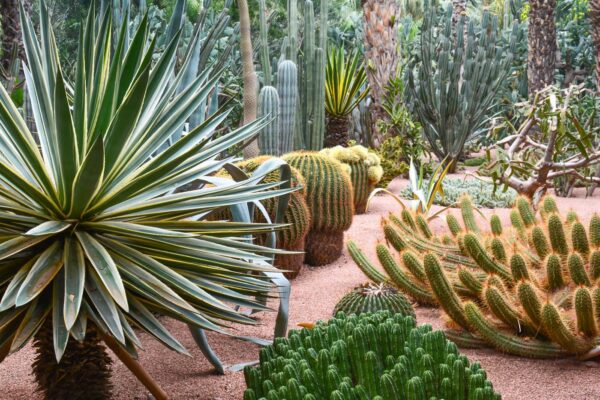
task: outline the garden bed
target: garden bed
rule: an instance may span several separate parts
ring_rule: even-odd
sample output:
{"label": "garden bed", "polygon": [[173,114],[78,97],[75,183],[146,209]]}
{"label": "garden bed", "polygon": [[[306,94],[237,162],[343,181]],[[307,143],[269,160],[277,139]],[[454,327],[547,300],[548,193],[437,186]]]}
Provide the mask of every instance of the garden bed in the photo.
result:
{"label": "garden bed", "polygon": [[[548,400],[574,399],[583,400],[600,398],[600,388],[595,382],[599,371],[600,363],[594,361],[583,363],[572,359],[539,361],[504,355],[492,350],[463,350],[471,361],[479,361],[488,373],[489,378],[505,400]],[[240,400],[245,386],[242,372],[228,373],[224,376],[216,375],[195,345],[185,325],[172,321],[166,321],[166,325],[190,352],[191,358],[170,351],[144,334],[139,335],[145,347],[140,352],[140,361],[173,399],[230,400]],[[290,327],[294,328],[299,323],[328,318],[336,303],[349,289],[367,280],[345,251],[343,256],[334,264],[318,268],[305,268],[293,282],[290,310]],[[30,373],[34,350],[29,346],[22,351],[7,358],[0,368],[0,399],[15,399],[26,400],[40,398],[33,394],[35,387]],[[383,238],[379,218],[397,209],[399,205],[389,196],[376,196],[367,214],[356,216],[353,225],[346,235],[359,243],[361,248],[374,260],[374,245]],[[220,335],[209,334],[209,340],[226,365],[257,359],[258,347]],[[148,399],[145,389],[120,362],[115,361],[113,379],[115,399]],[[600,210],[600,193],[593,198],[583,199],[584,193],[576,192],[576,198],[556,198],[560,209],[563,213],[572,208],[577,211],[582,221],[587,222],[593,213]],[[271,333],[275,314],[259,314],[258,326],[241,328],[243,333],[267,337]],[[428,323],[440,329],[445,322],[438,309],[415,307],[419,323]],[[405,186],[405,181],[395,180],[389,187],[396,194]],[[507,222],[508,213],[506,209],[497,209],[497,213]],[[443,227],[443,221],[433,223],[436,229]],[[484,214],[489,216],[492,211],[484,210]]]}

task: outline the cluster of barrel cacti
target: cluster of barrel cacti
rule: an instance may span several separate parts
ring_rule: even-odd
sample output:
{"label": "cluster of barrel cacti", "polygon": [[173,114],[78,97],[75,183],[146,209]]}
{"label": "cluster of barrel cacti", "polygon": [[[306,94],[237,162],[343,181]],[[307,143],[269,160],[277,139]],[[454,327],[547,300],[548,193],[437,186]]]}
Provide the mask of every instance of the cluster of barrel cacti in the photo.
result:
{"label": "cluster of barrel cacti", "polygon": [[434,235],[424,217],[405,210],[399,216],[391,215],[383,223],[387,243],[400,253],[398,257],[393,256],[389,247],[382,243],[377,245],[377,255],[388,276],[382,274],[364,256],[353,242],[348,247],[356,262],[374,282],[390,282],[420,303],[440,306],[450,318],[454,327],[453,338],[464,340],[466,345],[486,344],[508,353],[535,358],[551,358],[569,355],[578,355],[585,358],[595,354],[600,326],[600,289],[598,285],[600,274],[600,215],[594,215],[588,224],[581,223],[573,210],[561,217],[553,197],[546,197],[541,201],[539,214],[535,212],[528,199],[520,196],[510,214],[511,226],[503,226],[498,215],[491,215],[488,229],[483,229],[477,223],[474,209],[468,196],[460,200],[462,223],[452,214],[446,216],[449,233],[442,236]]}
{"label": "cluster of barrel cacti", "polygon": [[[278,249],[296,252],[292,254],[276,254],[274,262],[275,266],[286,271],[285,275],[289,278],[295,278],[302,268],[304,257],[304,243],[310,227],[310,211],[306,202],[306,195],[304,179],[297,169],[292,168],[292,185],[301,189],[291,193],[286,211],[283,217],[282,223],[287,225],[285,229],[277,230],[276,243]],[[234,164],[243,171],[250,174],[272,157],[266,156],[260,156],[255,158],[239,162]],[[271,221],[275,218],[279,198],[262,201]],[[278,172],[274,171],[265,177],[265,182],[277,182],[280,178]],[[223,210],[220,214],[214,215],[212,219],[229,219],[231,215],[228,210]],[[267,222],[259,210],[255,209],[254,222]],[[230,177],[226,170],[220,170],[218,176]],[[257,241],[261,242],[265,239],[259,236]]]}
{"label": "cluster of barrel cacti", "polygon": [[353,195],[355,210],[356,214],[361,214],[365,212],[369,195],[377,183],[381,180],[383,173],[379,156],[360,145],[348,147],[337,146],[323,150],[320,152],[338,160],[348,166],[353,188]]}
{"label": "cluster of barrel cacti", "polygon": [[372,313],[380,311],[388,311],[393,314],[399,314],[416,318],[414,310],[409,300],[393,286],[383,283],[376,284],[371,282],[360,285],[354,288],[341,299],[335,306],[333,314],[334,316],[339,312],[343,312],[347,315],[355,314],[358,315],[365,313]]}
{"label": "cluster of barrel cacti", "polygon": [[271,75],[271,59],[269,54],[268,29],[264,0],[259,2],[260,10],[260,40],[263,86],[259,95],[259,116],[271,116],[272,122],[259,134],[259,146],[263,154],[279,156],[295,149],[320,150],[323,146],[325,127],[325,71],[326,65],[325,52],[327,29],[328,0],[320,1],[319,37],[316,38],[315,14],[312,0],[303,0],[303,33],[301,39],[298,27],[298,7],[297,0],[288,0],[287,5],[288,28],[277,64],[277,74],[276,81]]}
{"label": "cluster of barrel cacti", "polygon": [[284,155],[282,159],[298,171],[304,177],[306,188],[306,199],[311,215],[311,221],[310,230],[305,241],[305,262],[311,265],[319,266],[328,264],[340,257],[343,249],[343,234],[351,225],[354,210],[352,188],[350,177],[340,162],[317,152],[297,152]]}
{"label": "cluster of barrel cacti", "polygon": [[243,400],[312,400],[323,399],[346,400],[396,400],[400,399],[415,400],[442,399],[469,400],[473,399],[494,400],[501,398],[487,379],[486,373],[478,363],[470,363],[467,358],[459,353],[455,344],[447,340],[442,331],[434,331],[427,325],[416,327],[414,318],[386,312],[347,316],[343,312],[327,322],[318,322],[314,328],[291,331],[288,338],[276,338],[274,344],[261,350],[259,367],[246,367],[244,372],[247,385]]}

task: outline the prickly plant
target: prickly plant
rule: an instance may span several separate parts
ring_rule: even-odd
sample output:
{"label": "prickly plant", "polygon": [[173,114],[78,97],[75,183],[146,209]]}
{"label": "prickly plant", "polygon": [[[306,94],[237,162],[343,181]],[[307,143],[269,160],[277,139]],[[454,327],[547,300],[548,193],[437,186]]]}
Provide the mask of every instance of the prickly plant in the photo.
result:
{"label": "prickly plant", "polygon": [[264,86],[260,92],[258,100],[258,118],[265,117],[270,118],[270,123],[261,130],[258,139],[258,144],[262,154],[279,156],[280,154],[281,134],[279,124],[279,111],[280,105],[278,92],[273,86]]}
{"label": "prickly plant", "polygon": [[318,322],[313,328],[291,331],[288,338],[279,338],[271,345],[261,350],[259,367],[246,367],[244,372],[247,388],[244,394],[244,400],[372,399],[385,400],[449,399],[462,400],[500,400],[500,395],[494,391],[492,383],[487,380],[485,372],[478,363],[470,363],[467,358],[459,353],[455,344],[447,340],[442,331],[433,331],[429,325],[416,326],[414,318],[385,312],[346,316],[343,312],[327,322]]}
{"label": "prickly plant", "polygon": [[356,214],[361,214],[365,212],[369,195],[381,178],[383,174],[383,170],[381,166],[379,157],[374,153],[370,152],[364,147],[360,145],[357,145],[347,148],[340,146],[321,150],[321,153],[334,158],[348,166],[353,188],[353,195],[355,210]]}
{"label": "prickly plant", "polygon": [[368,313],[372,313],[380,311],[388,311],[392,314],[399,314],[416,318],[412,305],[405,296],[392,286],[381,283],[377,284],[369,282],[361,285],[354,288],[348,293],[342,297],[335,307],[333,314],[334,316],[343,311],[346,315]]}
{"label": "prickly plant", "polygon": [[596,311],[600,305],[600,291],[597,287],[600,274],[600,246],[595,237],[600,219],[595,214],[587,226],[573,211],[562,217],[553,198],[546,198],[541,201],[539,216],[526,198],[518,197],[510,215],[511,226],[501,226],[499,217],[491,217],[490,232],[477,224],[473,207],[466,197],[461,202],[462,225],[451,213],[446,217],[451,235],[438,236],[424,229],[416,229],[418,216],[404,210],[399,216],[391,215],[383,221],[386,244],[377,244],[377,255],[386,274],[382,274],[362,253],[353,242],[348,247],[353,258],[361,269],[374,281],[391,283],[421,304],[436,305],[442,308],[449,318],[455,333],[458,326],[470,338],[508,353],[535,358],[554,358],[573,354],[585,357],[595,354],[594,349],[599,338],[600,316]]}
{"label": "prickly plant", "polygon": [[[292,186],[302,188],[292,193],[290,197],[286,211],[283,216],[282,223],[289,225],[277,232],[276,243],[278,249],[298,252],[294,254],[276,254],[273,264],[284,271],[287,278],[295,278],[300,272],[303,265],[304,253],[304,243],[310,227],[310,212],[307,205],[304,179],[298,170],[292,167]],[[252,159],[242,161],[234,164],[244,172],[250,174],[273,157],[260,156]],[[278,206],[279,199],[270,198],[262,201],[271,221],[275,218],[275,214]],[[226,220],[232,218],[229,209],[223,209],[210,218],[214,220]],[[255,222],[263,223],[268,221],[258,208],[254,209],[254,218]],[[274,171],[265,177],[265,182],[276,182],[280,179],[278,172]],[[216,176],[223,177],[230,177],[226,170],[220,170]],[[263,244],[265,239],[263,236],[257,236],[258,242]]]}
{"label": "prickly plant", "polygon": [[352,184],[349,176],[340,162],[317,152],[297,152],[287,154],[282,157],[288,164],[298,170],[305,180],[307,199],[307,203],[311,213],[311,227],[306,240],[305,250],[306,254],[305,261],[311,265],[326,265],[336,260],[341,254],[343,247],[343,233],[351,226],[354,207],[353,203]]}

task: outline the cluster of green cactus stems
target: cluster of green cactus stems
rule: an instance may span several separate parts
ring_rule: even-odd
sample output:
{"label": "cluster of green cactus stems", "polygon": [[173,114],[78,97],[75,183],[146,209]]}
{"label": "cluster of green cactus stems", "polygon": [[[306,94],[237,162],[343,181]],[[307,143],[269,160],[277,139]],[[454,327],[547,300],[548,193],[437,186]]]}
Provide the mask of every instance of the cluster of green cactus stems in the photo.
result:
{"label": "cluster of green cactus stems", "polygon": [[399,314],[405,316],[409,316],[416,318],[414,310],[409,300],[393,286],[383,283],[376,284],[371,282],[367,282],[354,288],[348,293],[336,304],[333,314],[334,316],[341,312],[347,315],[369,313],[373,313],[386,310],[393,314]]}
{"label": "cluster of green cactus stems", "polygon": [[433,233],[424,217],[404,210],[398,215],[391,215],[382,222],[387,244],[378,243],[376,253],[386,273],[381,273],[352,242],[348,246],[353,258],[370,279],[376,282],[390,282],[421,304],[440,306],[451,320],[453,338],[470,343],[486,344],[504,352],[531,358],[555,358],[575,355],[585,359],[596,354],[599,339],[600,319],[600,216],[596,214],[585,225],[572,210],[563,217],[559,212],[554,198],[548,196],[542,199],[537,213],[527,198],[519,197],[510,213],[510,226],[503,226],[498,215],[491,215],[488,228],[479,227],[475,215],[475,211],[469,198],[464,196],[460,201],[461,222],[452,213],[446,216],[449,233],[442,236]]}
{"label": "cluster of green cactus stems", "polygon": [[276,338],[274,344],[261,350],[259,367],[246,367],[244,372],[247,386],[243,399],[248,400],[424,400],[442,399],[465,400],[498,400],[502,397],[495,391],[485,372],[478,363],[470,363],[467,357],[459,353],[455,344],[447,340],[442,331],[433,331],[427,324],[416,327],[414,318],[385,312],[346,316],[343,312],[327,322],[318,322],[314,328],[290,331],[288,338]]}
{"label": "cluster of green cactus stems", "polygon": [[[291,279],[296,277],[301,270],[304,260],[304,243],[310,227],[310,211],[307,204],[304,178],[296,169],[292,167],[292,186],[302,188],[291,193],[286,211],[283,217],[282,224],[287,224],[286,228],[277,231],[276,243],[277,248],[294,252],[293,254],[275,254],[274,265],[285,271],[285,276]],[[246,173],[251,173],[272,157],[266,156],[261,156],[236,163],[235,165]],[[278,198],[271,198],[263,202],[269,216],[273,220],[277,207]],[[275,171],[265,177],[265,182],[274,182],[279,181],[279,173]],[[212,219],[228,219],[232,216],[228,211],[223,211],[222,214],[213,216]],[[255,208],[255,222],[266,222],[261,212]],[[225,170],[221,170],[217,175],[230,177]],[[259,242],[265,239],[258,237]]]}
{"label": "cluster of green cactus stems", "polygon": [[288,22],[287,35],[284,39],[280,57],[276,60],[277,68],[276,80],[271,76],[272,62],[269,52],[268,32],[269,28],[266,17],[265,1],[261,0],[259,4],[260,21],[260,42],[263,85],[259,95],[259,116],[270,116],[272,122],[262,130],[259,136],[259,146],[263,154],[279,156],[295,149],[319,150],[323,147],[325,128],[325,83],[328,0],[320,0],[319,23],[315,25],[315,12],[312,0],[302,0],[303,33],[299,29],[299,13],[297,0],[287,0],[287,16]]}
{"label": "cluster of green cactus stems", "polygon": [[306,188],[306,198],[311,217],[310,229],[305,242],[305,262],[310,265],[317,266],[329,264],[339,258],[343,250],[343,242],[344,232],[351,226],[354,210],[352,188],[350,177],[340,162],[317,152],[304,151],[286,154],[281,158],[298,171],[304,177]]}
{"label": "cluster of green cactus stems", "polygon": [[321,150],[321,153],[334,158],[348,166],[349,173],[351,178],[353,189],[355,212],[357,214],[365,213],[369,195],[383,176],[383,170],[379,156],[360,145],[355,145],[350,147],[337,146]]}

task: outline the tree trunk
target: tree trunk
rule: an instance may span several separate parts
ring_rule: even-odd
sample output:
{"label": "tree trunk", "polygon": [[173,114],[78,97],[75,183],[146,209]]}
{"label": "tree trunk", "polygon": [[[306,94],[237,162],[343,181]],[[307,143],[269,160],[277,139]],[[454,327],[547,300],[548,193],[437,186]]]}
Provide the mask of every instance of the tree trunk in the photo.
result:
{"label": "tree trunk", "polygon": [[591,34],[593,41],[595,49],[595,72],[597,92],[600,94],[600,0],[589,0],[589,13],[591,29]]}
{"label": "tree trunk", "polygon": [[399,3],[395,0],[363,0],[362,4],[364,15],[364,37],[366,68],[372,102],[371,109],[372,131],[375,136],[374,141],[376,147],[380,145],[383,139],[377,129],[377,122],[387,117],[382,106],[389,80],[397,73],[399,59],[397,37],[397,26],[396,22],[400,15]]}
{"label": "tree trunk", "polygon": [[50,400],[106,400],[112,398],[112,385],[110,381],[110,366],[112,362],[95,328],[88,321],[88,327],[84,341],[80,342],[70,338],[66,350],[59,363],[56,361],[53,342],[52,318],[48,318],[35,336],[33,344],[37,354],[33,363],[33,374],[36,380],[39,392],[43,394],[44,398]]}
{"label": "tree trunk", "polygon": [[530,3],[528,35],[528,88],[529,96],[532,97],[541,90],[554,83],[554,77],[556,62],[557,43],[554,13],[556,5],[556,0],[531,0]]}
{"label": "tree trunk", "polygon": [[[18,56],[21,60],[25,60],[19,14],[19,0],[0,0],[0,19],[2,31],[0,35],[0,49],[1,53],[0,64],[3,68],[8,69],[11,63],[13,47],[16,45],[18,49]],[[31,8],[31,0],[22,0],[23,6],[28,13]]]}
{"label": "tree trunk", "polygon": [[[238,0],[238,4],[240,24],[240,49],[243,72],[243,123],[247,124],[256,120],[257,116],[258,81],[253,60],[253,52],[251,40],[251,24],[247,0]],[[260,152],[258,145],[258,140],[255,138],[248,143],[243,151],[244,158],[246,159],[258,156]]]}
{"label": "tree trunk", "polygon": [[333,147],[337,145],[347,146],[349,139],[350,121],[348,115],[340,117],[334,117],[328,116],[327,121],[326,130],[325,147]]}

